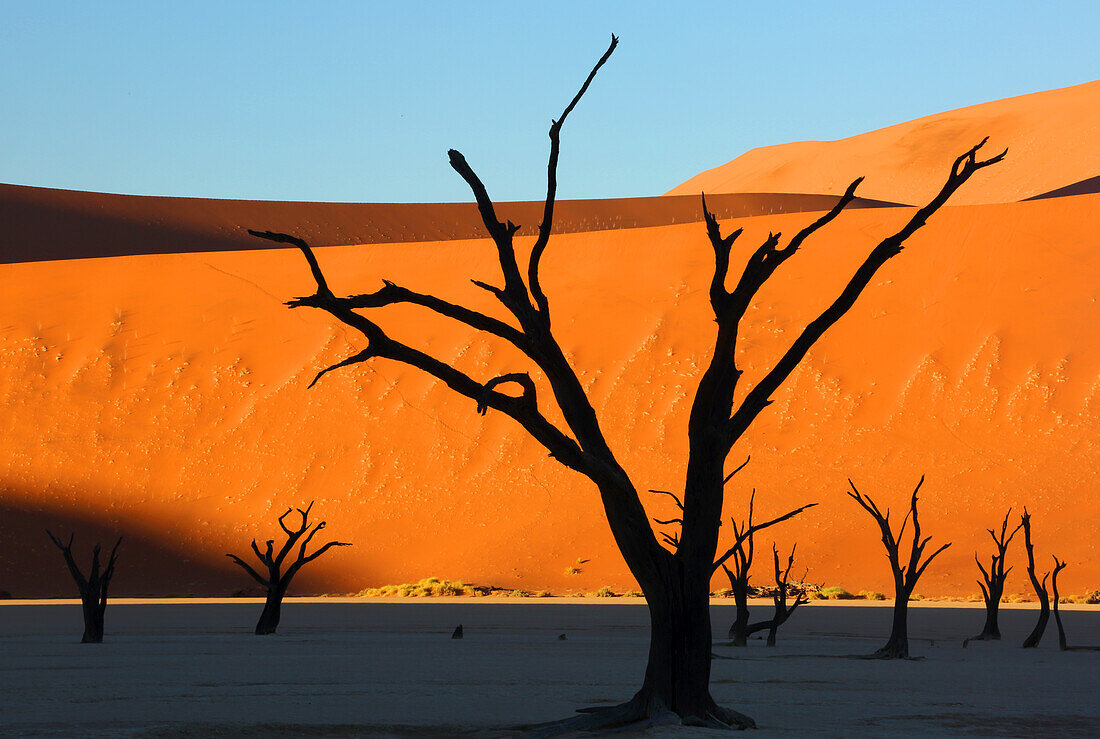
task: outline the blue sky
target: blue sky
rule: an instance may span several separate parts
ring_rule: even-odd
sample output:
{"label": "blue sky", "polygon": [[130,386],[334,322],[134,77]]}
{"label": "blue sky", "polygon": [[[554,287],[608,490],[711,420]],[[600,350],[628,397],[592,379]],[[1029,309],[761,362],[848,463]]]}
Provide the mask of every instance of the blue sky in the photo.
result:
{"label": "blue sky", "polygon": [[1100,2],[943,2],[704,2],[673,8],[669,2],[438,2],[19,2],[0,0],[0,182],[124,193],[262,199],[382,202],[466,201],[470,193],[445,162],[448,147],[461,150],[498,200],[541,199],[545,186],[546,131],[616,32],[621,45],[564,128],[560,180],[561,198],[659,195],[699,171],[716,166],[753,147],[797,140],[840,138],[951,108],[1089,81],[1098,73]]}

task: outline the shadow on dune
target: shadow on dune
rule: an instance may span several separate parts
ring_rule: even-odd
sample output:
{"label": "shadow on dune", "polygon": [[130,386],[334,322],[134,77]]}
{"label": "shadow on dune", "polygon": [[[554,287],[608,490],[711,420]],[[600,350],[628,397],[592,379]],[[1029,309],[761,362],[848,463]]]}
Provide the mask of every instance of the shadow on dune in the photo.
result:
{"label": "shadow on dune", "polygon": [[[37,510],[22,502],[14,502],[9,489],[0,491],[0,589],[14,598],[76,598],[77,591],[60,553],[47,537],[46,528],[66,541],[70,533],[75,533],[73,551],[80,568],[87,570],[93,546],[98,542],[108,553],[118,537],[123,537],[115,576],[111,584],[110,597],[263,596],[263,590],[219,551],[192,551],[176,543],[177,532],[165,531],[160,535],[151,534],[147,525],[138,521],[94,519],[85,515],[46,509]],[[329,592],[340,589],[339,585],[322,574],[303,570],[295,580],[290,596]],[[249,536],[242,532],[238,554],[247,554]],[[18,500],[25,501],[32,496],[21,495]]]}
{"label": "shadow on dune", "polygon": [[[135,255],[270,249],[272,244],[248,236],[248,227],[295,234],[316,245],[382,244],[481,238],[487,236],[475,203],[319,203],[230,200],[119,195],[0,184],[0,221],[6,225],[0,239],[0,264]],[[553,232],[563,233],[659,226],[702,221],[699,195],[558,201]],[[829,210],[839,199],[834,195],[737,193],[708,196],[708,206],[720,218]],[[543,202],[500,202],[497,210],[501,217],[522,225],[519,236],[535,234],[542,217]],[[856,198],[848,208],[891,207],[898,204]]]}
{"label": "shadow on dune", "polygon": [[1026,198],[1021,202],[1058,197],[1100,193],[1100,176],[1095,176],[1048,192]]}

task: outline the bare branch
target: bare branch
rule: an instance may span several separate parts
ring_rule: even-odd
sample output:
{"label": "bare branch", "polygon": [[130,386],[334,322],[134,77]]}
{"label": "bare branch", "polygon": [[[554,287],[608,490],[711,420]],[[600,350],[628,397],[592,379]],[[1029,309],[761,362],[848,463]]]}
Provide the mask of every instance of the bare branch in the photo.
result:
{"label": "bare branch", "polygon": [[[737,552],[741,550],[743,545],[747,542],[752,548],[752,538],[756,532],[770,527],[787,520],[819,504],[815,503],[807,504],[768,521],[758,524],[752,524],[752,501],[755,494],[755,489],[750,500],[750,511],[748,520],[743,528],[738,526],[736,519],[731,519],[731,523],[734,530],[735,537],[734,544],[720,557],[714,562],[713,571],[717,571],[719,567],[723,567],[725,562]],[[750,563],[753,556],[749,553],[746,558]]]}
{"label": "bare branch", "polygon": [[291,244],[299,248],[305,256],[318,288],[317,295],[331,297],[333,294],[329,288],[315,256],[312,250],[304,240],[288,234],[269,231],[259,231],[248,228],[248,233],[256,237],[274,242]]}
{"label": "bare branch", "polygon": [[709,210],[706,203],[705,194],[701,194],[702,208],[707,229],[707,233],[715,254],[715,268],[710,289],[710,300],[716,316],[722,315],[725,311],[730,295],[725,286],[730,264],[730,255],[733,244],[743,231],[740,227],[727,236],[722,235],[717,219]]}
{"label": "bare branch", "polygon": [[791,241],[788,246],[778,251],[785,254],[796,251],[809,236],[836,218],[846,206],[855,199],[855,191],[865,178],[858,176],[846,189],[844,193],[830,211],[813,223],[801,230]]}
{"label": "bare branch", "polygon": [[251,543],[251,547],[258,559],[264,564],[270,567],[272,563],[269,559],[265,558],[264,554],[260,550],[255,539],[253,539]]}
{"label": "bare branch", "polygon": [[678,508],[682,511],[684,510],[684,505],[681,499],[675,494],[671,492],[662,490],[650,489],[649,492],[657,494],[667,495],[673,499]]}
{"label": "bare branch", "polygon": [[956,160],[949,176],[941,190],[928,204],[918,210],[901,230],[880,242],[871,252],[835,301],[807,326],[773,368],[752,388],[732,415],[726,430],[731,444],[742,435],[752,421],[771,401],[771,396],[798,365],[818,339],[849,310],[877,272],[887,260],[901,252],[903,242],[924,224],[975,171],[1001,161],[1008,151],[983,162],[976,161],[976,153],[986,141],[984,140]]}
{"label": "bare branch", "polygon": [[[437,314],[454,320],[476,330],[483,331],[507,341],[526,353],[530,344],[522,332],[501,321],[478,312],[441,299],[435,296],[419,293],[397,285],[384,279],[384,287],[373,293],[356,295],[337,299],[344,307],[351,309],[378,308],[403,303],[421,306]],[[502,291],[474,280],[474,283],[489,290],[499,298]],[[305,303],[296,300],[296,307]]]}
{"label": "bare branch", "polygon": [[294,508],[288,507],[286,511],[278,518],[278,524],[287,535],[291,535],[295,532],[288,528],[285,522],[286,517],[292,513],[293,509]]}
{"label": "bare branch", "polygon": [[512,241],[518,227],[511,223],[503,224],[497,218],[494,206],[481,180],[469,165],[463,155],[452,148],[448,153],[450,165],[467,183],[474,195],[484,224],[497,247],[499,260],[505,280],[505,287],[499,296],[508,308],[522,321],[532,309],[528,296],[527,289],[520,274]]}
{"label": "bare branch", "polygon": [[330,541],[312,554],[307,556],[302,562],[304,564],[316,559],[333,547],[338,547],[351,546],[350,543],[335,541]]}
{"label": "bare branch", "polygon": [[537,413],[536,387],[531,377],[526,373],[510,373],[494,378],[483,385],[483,398],[478,401],[476,409],[481,415],[485,415],[488,407],[485,400],[493,390],[501,384],[514,383],[519,384],[522,390],[520,399],[529,405],[530,409]]}
{"label": "bare branch", "polygon": [[269,585],[268,580],[262,576],[254,569],[236,555],[229,553],[225,555],[236,563],[258,582],[266,587]]}
{"label": "bare branch", "polygon": [[53,543],[62,551],[64,559],[68,568],[82,595],[88,586],[88,581],[84,576],[72,555],[72,546],[75,536],[75,532],[71,533],[70,538],[67,544],[62,544],[60,540],[47,529],[46,532]]}
{"label": "bare branch", "polygon": [[560,146],[560,131],[567,117],[587,90],[599,70],[607,61],[617,46],[618,38],[612,35],[609,47],[592,69],[578,92],[558,119],[552,122],[549,134],[551,145],[547,171],[547,193],[544,205],[544,212],[537,239],[533,247],[529,263],[528,278],[531,294],[539,311],[548,319],[548,301],[542,290],[539,277],[539,267],[542,255],[548,243],[552,228],[557,182],[557,168]]}
{"label": "bare branch", "polygon": [[357,353],[319,371],[307,386],[307,389],[312,389],[323,376],[335,370],[358,363],[361,363],[378,356],[368,344],[368,347]]}
{"label": "bare branch", "polygon": [[726,476],[723,480],[723,486],[727,484],[736,474],[746,467],[751,459],[751,455],[745,459],[747,460],[743,463]]}

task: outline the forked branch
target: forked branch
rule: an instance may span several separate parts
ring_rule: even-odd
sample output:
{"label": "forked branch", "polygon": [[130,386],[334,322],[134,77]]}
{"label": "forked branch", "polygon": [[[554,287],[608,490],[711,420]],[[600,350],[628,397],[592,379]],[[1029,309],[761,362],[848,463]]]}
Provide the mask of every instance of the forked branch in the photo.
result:
{"label": "forked branch", "polygon": [[[885,262],[902,251],[904,241],[925,224],[928,218],[947,202],[948,198],[977,171],[1002,161],[1008,149],[984,161],[977,159],[977,151],[988,141],[987,137],[956,159],[947,180],[937,195],[915,213],[902,229],[882,241],[874,248],[835,301],[807,326],[775,365],[746,395],[726,426],[726,432],[730,445],[740,437],[763,408],[771,403],[771,396],[787,378],[821,336],[847,312]],[[762,249],[754,257],[760,264],[751,263],[746,269],[744,292],[751,298],[759,286],[750,274],[765,271],[790,256],[807,236],[836,216],[853,197],[859,178],[850,185],[845,194],[831,212],[800,233],[785,250]],[[739,302],[740,283],[730,301]],[[772,255],[777,250],[779,257]]]}

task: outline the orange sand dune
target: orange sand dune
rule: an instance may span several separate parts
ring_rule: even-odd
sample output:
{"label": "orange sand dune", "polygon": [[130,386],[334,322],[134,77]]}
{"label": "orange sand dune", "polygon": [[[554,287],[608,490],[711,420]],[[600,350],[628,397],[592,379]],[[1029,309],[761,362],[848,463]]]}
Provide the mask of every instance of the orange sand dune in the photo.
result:
{"label": "orange sand dune", "polygon": [[[361,348],[361,339],[317,311],[285,309],[283,300],[312,291],[308,269],[296,250],[251,250],[3,264],[0,298],[0,587],[19,595],[70,594],[61,560],[42,534],[35,549],[25,529],[44,525],[120,531],[140,544],[122,551],[117,594],[215,592],[235,581],[224,553],[275,533],[277,514],[314,498],[332,536],[355,543],[315,562],[301,589],[339,591],[433,575],[512,587],[585,591],[634,586],[613,544],[591,483],[557,464],[505,416],[487,414],[412,369],[381,361],[333,373],[307,392],[316,370]],[[730,458],[753,460],[731,485],[726,511],[740,512],[753,486],[761,517],[813,500],[822,505],[774,532],[783,549],[798,541],[799,563],[816,582],[889,591],[881,545],[865,513],[844,495],[847,476],[883,504],[898,509],[923,473],[922,523],[935,542],[955,543],[927,572],[919,589],[932,595],[974,592],[974,550],[987,550],[987,534],[1009,505],[1032,510],[1040,566],[1056,554],[1070,562],[1061,579],[1064,593],[1097,588],[1100,349],[1096,336],[1100,257],[1096,233],[1100,194],[1021,203],[944,208],[882,272],[848,316],[817,346]],[[700,222],[569,234],[556,237],[542,264],[559,338],[580,371],[613,446],[641,489],[683,484],[687,411],[715,330],[705,296],[713,257]],[[742,361],[748,382],[761,375],[804,323],[831,297],[874,243],[909,217],[909,208],[874,208],[846,212],[779,272],[751,309],[742,338]],[[484,238],[328,247],[317,252],[338,292],[372,291],[386,278],[500,315],[489,297],[468,279],[495,280],[494,247]],[[391,308],[379,318],[392,333],[484,379],[528,367],[514,352],[411,308]],[[815,216],[797,213],[740,218],[722,224],[745,227],[735,260],[774,229],[789,233]],[[1027,590],[1017,546],[1009,591]],[[667,500],[646,498],[652,515],[669,517]],[[302,226],[321,228],[323,206]],[[290,222],[248,224],[289,229]],[[757,581],[768,579],[764,556]]]}
{"label": "orange sand dune", "polygon": [[666,193],[671,195],[742,192],[813,192],[840,194],[855,177],[867,175],[859,191],[861,196],[905,203],[925,203],[942,185],[944,152],[963,152],[988,135],[991,153],[1008,147],[1011,155],[999,166],[979,173],[951,199],[954,205],[1019,201],[1099,175],[1100,166],[1100,80],[1086,84],[1010,98],[941,113],[837,141],[806,141],[754,149],[723,165],[697,175]]}
{"label": "orange sand dune", "polygon": [[[401,204],[310,203],[137,196],[61,190],[0,184],[0,263],[131,255],[224,251],[266,248],[266,243],[248,235],[247,228],[291,232],[319,245],[409,242],[479,238],[485,231],[475,203]],[[562,201],[557,204],[554,223],[556,233],[643,227],[695,221],[702,217],[699,195],[676,197]],[[781,193],[717,195],[708,199],[708,207],[720,218],[829,209],[837,200],[836,196]],[[543,202],[510,202],[497,205],[498,216],[522,225],[521,234],[536,234],[543,212]],[[879,207],[890,204],[860,198],[849,207]]]}

